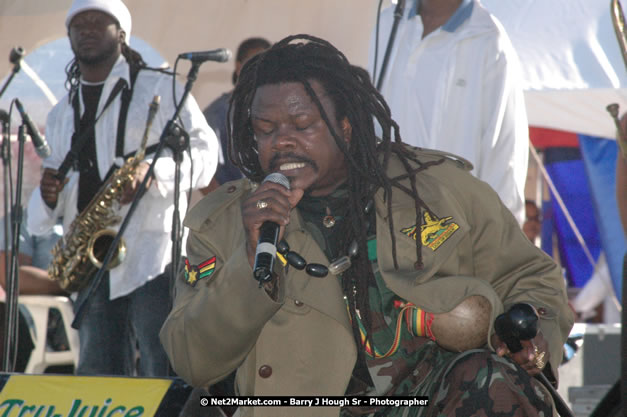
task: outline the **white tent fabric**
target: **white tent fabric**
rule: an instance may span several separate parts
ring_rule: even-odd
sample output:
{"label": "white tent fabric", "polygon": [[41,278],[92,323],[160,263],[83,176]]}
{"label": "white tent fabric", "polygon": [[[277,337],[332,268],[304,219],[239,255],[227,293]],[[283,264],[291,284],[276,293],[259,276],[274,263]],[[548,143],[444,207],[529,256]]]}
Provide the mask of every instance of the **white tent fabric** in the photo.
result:
{"label": "white tent fabric", "polygon": [[[147,43],[172,66],[178,54],[189,51],[207,50],[226,47],[234,52],[241,41],[249,36],[262,36],[273,42],[291,34],[306,33],[327,39],[345,53],[350,61],[358,65],[366,66],[370,32],[374,24],[378,0],[304,0],[124,0],[133,16],[133,38],[130,46],[137,47]],[[64,48],[62,44],[67,42],[64,19],[73,0],[0,0],[0,87],[11,72],[12,66],[9,62],[9,53],[14,46],[21,46],[26,52],[25,61],[40,75],[51,73],[54,77],[45,77],[57,100],[64,94],[64,65],[72,57],[68,47]],[[231,75],[235,65],[233,60],[227,63],[208,62],[202,65],[192,92],[202,109],[222,93],[231,89]],[[27,78],[26,71],[21,70],[0,99],[0,109],[9,111],[9,105],[14,98],[18,97],[42,132],[47,114],[52,107],[51,100],[38,90],[33,81],[28,90],[35,90],[36,96],[31,98],[16,79]],[[33,148],[27,143],[25,160],[26,170],[22,195],[26,198],[39,182],[40,159],[36,155]],[[66,51],[60,62],[55,62],[43,46]],[[184,82],[189,69],[189,63],[181,63],[177,70]],[[20,121],[15,110],[12,117],[14,133]],[[17,156],[17,146],[12,153]]]}
{"label": "white tent fabric", "polygon": [[627,111],[627,74],[610,17],[610,0],[482,0],[483,5],[499,19],[507,31],[520,58],[523,73],[525,96],[530,125],[563,130],[610,138],[615,137],[615,125],[605,108],[609,103],[617,102],[623,111]]}
{"label": "white tent fabric", "polygon": [[[283,0],[215,0],[211,1],[189,0],[124,0],[131,12],[133,19],[133,36],[147,42],[167,61],[172,65],[178,54],[183,52],[227,47],[234,52],[241,41],[249,36],[263,36],[273,42],[291,34],[306,33],[327,39],[344,52],[351,61],[366,66],[369,35],[374,23],[378,0],[327,0],[305,1]],[[8,75],[12,68],[8,59],[9,53],[14,46],[22,46],[28,55],[43,45],[66,37],[64,19],[72,0],[0,0],[0,80]],[[217,96],[231,88],[231,74],[235,65],[232,61],[225,64],[207,62],[201,68],[192,93],[203,108]],[[4,94],[0,107],[6,109],[7,100],[20,96],[20,92],[11,87]],[[177,70],[184,78],[189,68],[188,64],[181,64]],[[43,128],[44,119],[35,121]]]}
{"label": "white tent fabric", "polygon": [[[545,127],[613,138],[615,127],[605,108],[608,103],[618,102],[623,112],[627,110],[627,74],[619,50],[610,17],[610,0],[482,0],[483,4],[503,23],[520,57],[529,119],[532,126]],[[171,65],[180,52],[227,47],[234,51],[241,40],[250,36],[264,36],[273,42],[294,33],[309,33],[329,40],[346,54],[351,62],[366,67],[370,35],[374,24],[378,0],[307,1],[281,0],[237,0],[221,1],[177,0],[125,0],[133,16],[133,35],[153,47]],[[0,59],[0,77],[8,76],[11,71],[8,55],[14,46],[23,46],[28,55],[43,45],[66,38],[64,18],[72,0],[0,0],[0,58],[5,54],[6,59]],[[231,87],[230,78],[234,63],[220,64],[208,62],[202,66],[192,93],[202,107]],[[41,105],[25,104],[30,113],[43,115],[35,120],[42,129],[50,100],[42,100]],[[10,86],[0,101],[0,108],[8,110],[8,101],[23,94],[15,84]],[[188,67],[184,64],[179,67],[179,73],[185,76]],[[59,71],[57,83],[63,84],[64,75]],[[383,0],[384,7],[390,5],[390,0]]]}
{"label": "white tent fabric", "polygon": [[[521,59],[530,125],[559,129],[606,137],[614,137],[614,125],[604,107],[611,102],[619,103],[627,111],[627,73],[618,48],[610,17],[610,0],[482,0],[483,4],[503,23]],[[133,17],[134,35],[150,44],[171,64],[180,52],[225,47],[235,50],[240,41],[249,36],[264,36],[273,41],[293,33],[308,33],[328,39],[342,50],[352,62],[365,67],[370,34],[375,21],[377,0],[308,1],[278,0],[242,0],[216,1],[181,0],[174,2],[166,0],[126,0]],[[12,47],[19,45],[29,52],[44,44],[65,36],[64,16],[72,0],[0,0],[0,57],[3,51],[8,55]],[[232,64],[208,64],[202,67],[193,92],[202,107],[222,92],[229,89]],[[9,74],[11,67],[8,60],[0,60],[0,75]],[[181,68],[179,72],[185,75],[187,69]]]}

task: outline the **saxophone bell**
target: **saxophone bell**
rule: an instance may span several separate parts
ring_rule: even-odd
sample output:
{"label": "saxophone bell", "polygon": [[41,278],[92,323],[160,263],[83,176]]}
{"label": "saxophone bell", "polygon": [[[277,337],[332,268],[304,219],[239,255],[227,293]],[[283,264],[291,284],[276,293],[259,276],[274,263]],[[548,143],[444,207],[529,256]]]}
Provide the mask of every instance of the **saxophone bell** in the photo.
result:
{"label": "saxophone bell", "polygon": [[[104,259],[117,233],[117,232],[111,229],[102,229],[93,234],[91,238],[89,239],[86,251],[90,261],[96,268],[100,269],[103,265]],[[116,249],[111,260],[107,265],[107,271],[119,265],[124,261],[126,254],[126,245],[124,240],[120,238]]]}

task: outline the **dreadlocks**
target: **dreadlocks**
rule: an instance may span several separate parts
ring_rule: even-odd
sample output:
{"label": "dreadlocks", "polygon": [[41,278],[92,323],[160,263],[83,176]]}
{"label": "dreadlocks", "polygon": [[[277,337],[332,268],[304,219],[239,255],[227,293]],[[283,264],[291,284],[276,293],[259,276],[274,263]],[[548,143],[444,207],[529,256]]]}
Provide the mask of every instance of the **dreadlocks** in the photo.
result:
{"label": "dreadlocks", "polygon": [[[369,339],[371,332],[371,324],[368,296],[368,286],[375,279],[367,253],[368,216],[364,209],[373,199],[375,192],[381,187],[384,191],[384,197],[390,213],[392,187],[398,188],[413,197],[416,203],[416,224],[421,225],[421,208],[430,211],[419,197],[414,174],[429,166],[420,162],[402,146],[398,126],[391,117],[389,107],[381,95],[372,85],[368,74],[364,69],[351,65],[342,53],[326,41],[307,35],[295,35],[280,41],[264,52],[250,59],[243,67],[229,106],[227,130],[229,139],[229,156],[248,178],[256,182],[261,182],[265,175],[260,165],[250,118],[251,107],[256,90],[263,85],[291,82],[299,82],[315,104],[349,165],[348,183],[349,199],[348,219],[340,248],[346,253],[351,242],[356,241],[358,245],[358,255],[354,260],[350,269],[342,274],[342,287],[348,300],[354,331],[357,327],[355,316],[358,309]],[[335,130],[311,85],[312,80],[318,81],[330,96],[335,106],[337,121],[347,118],[352,126],[352,137],[349,148]],[[388,162],[392,153],[398,156],[406,170],[406,175],[390,179],[386,173]],[[388,222],[392,238],[392,251],[395,267],[398,268],[393,218],[388,215]],[[419,232],[416,241],[417,269],[422,269],[421,240]],[[377,139],[373,117],[382,128],[382,137]],[[399,181],[409,179],[411,187],[404,186]],[[361,343],[356,330],[357,343]],[[305,42],[291,43],[298,39]]]}
{"label": "dreadlocks", "polygon": [[[66,75],[65,87],[70,91],[69,98],[70,100],[77,91],[80,83],[81,72],[76,58],[73,58],[67,65],[65,69]],[[143,59],[140,53],[133,49],[125,43],[122,43],[121,48],[121,52],[127,61],[130,67],[138,69],[147,68],[147,64]]]}

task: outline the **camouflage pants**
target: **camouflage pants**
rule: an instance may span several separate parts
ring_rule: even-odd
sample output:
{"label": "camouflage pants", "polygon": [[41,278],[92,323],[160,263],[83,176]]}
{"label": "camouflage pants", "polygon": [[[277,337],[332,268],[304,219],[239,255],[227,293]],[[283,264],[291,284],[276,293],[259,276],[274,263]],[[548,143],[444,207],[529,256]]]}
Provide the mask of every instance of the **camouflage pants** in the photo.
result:
{"label": "camouflage pants", "polygon": [[[555,415],[550,395],[538,381],[531,377],[521,368],[508,359],[500,357],[488,350],[480,349],[472,350],[457,354],[443,350],[434,343],[427,343],[422,349],[432,349],[435,355],[429,355],[431,364],[426,367],[424,361],[419,365],[420,373],[429,372],[417,377],[422,381],[407,395],[412,396],[425,396],[429,398],[429,407],[405,407],[380,409],[366,414],[372,417],[497,417],[550,417]],[[361,415],[355,410],[343,410],[342,416]]]}

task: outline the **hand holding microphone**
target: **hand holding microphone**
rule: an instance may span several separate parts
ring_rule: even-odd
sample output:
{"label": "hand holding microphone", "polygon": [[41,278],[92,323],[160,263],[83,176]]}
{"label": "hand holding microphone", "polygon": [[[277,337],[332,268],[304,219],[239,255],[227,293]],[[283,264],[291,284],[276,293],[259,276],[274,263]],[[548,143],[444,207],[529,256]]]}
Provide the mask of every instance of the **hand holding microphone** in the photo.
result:
{"label": "hand holding microphone", "polygon": [[549,358],[548,343],[544,338],[541,332],[538,331],[538,315],[534,307],[529,304],[523,303],[519,303],[514,305],[506,312],[497,317],[494,324],[494,328],[498,339],[492,341],[497,353],[501,356],[507,354],[532,376],[539,374],[548,362]]}
{"label": "hand holding microphone", "polygon": [[[534,307],[525,303],[519,303],[514,305],[507,311],[496,318],[494,325],[497,338],[493,338],[492,343],[500,357],[508,349],[511,357],[524,369],[544,386],[550,394],[554,402],[558,414],[563,417],[574,417],[573,412],[541,371],[549,362],[548,344],[538,329],[538,315]],[[530,343],[532,350],[529,354],[523,353],[528,349]],[[506,345],[507,349],[503,348],[502,344]]]}
{"label": "hand holding microphone", "polygon": [[257,190],[249,195],[242,203],[242,217],[247,237],[247,250],[250,264],[253,268],[253,277],[262,284],[271,280],[276,254],[276,245],[282,236],[285,227],[288,223],[291,209],[302,199],[303,191],[299,189],[291,190],[287,177],[279,173],[272,173],[266,177]]}

